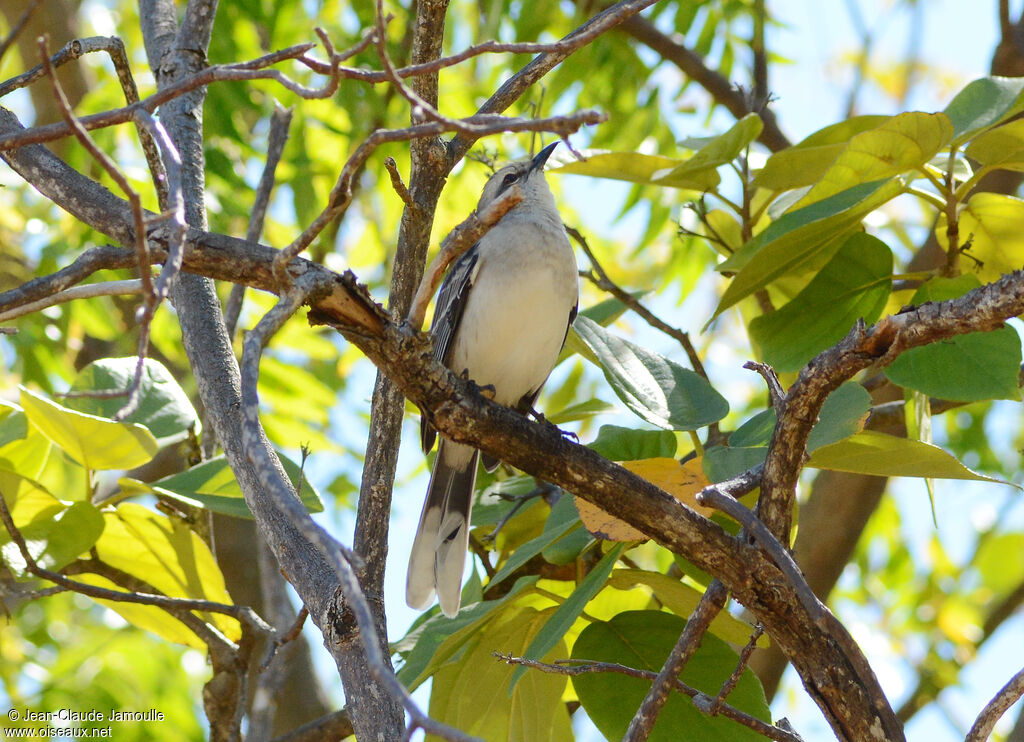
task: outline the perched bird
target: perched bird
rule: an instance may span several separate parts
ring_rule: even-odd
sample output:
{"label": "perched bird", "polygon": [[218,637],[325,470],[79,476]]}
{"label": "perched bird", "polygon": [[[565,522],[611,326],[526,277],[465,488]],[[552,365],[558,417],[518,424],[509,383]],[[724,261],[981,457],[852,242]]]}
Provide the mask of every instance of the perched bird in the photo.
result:
{"label": "perched bird", "polygon": [[[515,183],[521,188],[524,198],[453,265],[441,286],[431,329],[435,358],[458,374],[465,374],[479,386],[493,389],[493,400],[528,414],[557,359],[578,307],[578,273],[574,254],[542,170],[557,142],[541,150],[533,159],[512,163],[496,171],[485,186],[477,207],[482,210]],[[442,436],[412,549],[407,579],[406,600],[410,607],[424,609],[431,603],[436,589],[442,613],[450,617],[459,611],[463,570],[468,544],[471,506],[480,452],[473,447],[448,440]],[[437,433],[424,418],[420,427],[424,452],[431,450]],[[498,463],[485,457],[485,466],[492,472]]]}

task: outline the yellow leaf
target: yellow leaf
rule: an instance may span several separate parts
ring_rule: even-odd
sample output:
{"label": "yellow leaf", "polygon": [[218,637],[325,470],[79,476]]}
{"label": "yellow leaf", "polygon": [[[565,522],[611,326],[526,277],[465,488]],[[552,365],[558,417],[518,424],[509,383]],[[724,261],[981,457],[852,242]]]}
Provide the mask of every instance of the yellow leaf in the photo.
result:
{"label": "yellow leaf", "polygon": [[[700,458],[690,459],[684,465],[672,458],[652,458],[632,461],[620,462],[620,465],[657,486],[702,515],[709,517],[715,511],[697,504],[695,497],[697,493],[710,484],[703,471]],[[600,538],[613,541],[646,541],[647,536],[623,521],[608,514],[596,506],[578,497],[574,499],[581,518],[588,531]]]}
{"label": "yellow leaf", "polygon": [[[1001,194],[979,192],[972,196],[960,213],[958,227],[960,248],[970,245],[961,259],[961,267],[964,273],[974,273],[983,282],[990,282],[998,279],[1001,275],[1020,269],[1024,262],[1024,200]],[[936,224],[936,237],[942,248],[948,250],[947,219],[942,214]]]}

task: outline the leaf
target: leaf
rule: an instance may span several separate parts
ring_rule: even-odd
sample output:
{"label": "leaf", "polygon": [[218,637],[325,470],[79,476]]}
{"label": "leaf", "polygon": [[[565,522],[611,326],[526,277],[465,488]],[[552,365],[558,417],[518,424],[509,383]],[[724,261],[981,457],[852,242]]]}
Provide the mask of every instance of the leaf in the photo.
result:
{"label": "leaf", "polygon": [[[572,649],[573,658],[615,663],[658,673],[687,622],[674,615],[656,611],[630,611],[618,615],[606,622],[594,622],[582,631]],[[621,739],[651,685],[652,681],[603,673],[579,675],[573,678],[573,685],[587,713],[606,739]],[[679,742],[681,730],[685,730],[685,739],[703,742],[752,742],[763,739],[760,735],[723,717],[709,717],[699,711],[688,697],[673,692],[660,713],[649,738],[653,742]],[[681,681],[714,697],[738,664],[738,655],[725,642],[713,635],[705,635],[700,646],[687,663],[680,677]],[[772,717],[759,682],[750,670],[746,669],[728,700],[730,705],[768,722]]]}
{"label": "leaf", "polygon": [[[660,603],[677,615],[685,619],[692,615],[704,593],[679,579],[658,572],[636,569],[617,569],[612,572],[608,585],[619,590],[629,590],[642,585],[649,588]],[[753,627],[725,610],[717,614],[710,625],[710,631],[721,639],[739,645],[745,645],[753,633]],[[756,645],[763,648],[771,645],[767,635],[761,635]]]}
{"label": "leaf", "polygon": [[891,118],[889,116],[873,115],[864,115],[854,117],[826,127],[810,135],[796,145],[772,154],[752,181],[754,186],[775,191],[782,191],[811,185],[818,182],[852,137],[864,131],[876,128]]}
{"label": "leaf", "polygon": [[[521,656],[527,659],[540,660],[558,645],[588,603],[604,585],[621,553],[625,550],[625,544],[615,544],[590,571],[567,598],[547,620]],[[518,666],[510,678],[509,694],[513,692],[518,681],[526,670],[525,666]]]}
{"label": "leaf", "polygon": [[[696,494],[710,484],[704,474],[700,458],[693,458],[682,464],[674,458],[663,457],[620,462],[623,467],[652,483],[692,509],[708,518],[714,510],[697,504]],[[576,498],[577,509],[588,531],[602,539],[613,541],[645,541],[648,537],[625,522],[612,516],[596,506],[580,498]]]}
{"label": "leaf", "polygon": [[[551,612],[539,612],[532,608],[526,607],[504,613],[483,627],[467,645],[461,658],[440,668],[434,677],[429,708],[430,717],[487,740],[526,740],[542,742],[561,742],[572,737],[568,714],[562,698],[567,682],[566,677],[532,670],[510,693],[503,692],[514,673],[526,669],[497,661],[492,653],[497,652],[521,656]],[[564,643],[556,643],[545,656],[548,661],[565,656],[567,651]]]}
{"label": "leaf", "polygon": [[[997,193],[978,192],[971,196],[959,214],[960,248],[967,248],[960,262],[983,282],[997,281],[1003,274],[1018,270],[1024,263],[1024,200]],[[935,235],[942,248],[949,251],[946,215],[940,215],[935,228]]]}
{"label": "leaf", "polygon": [[749,144],[759,136],[763,128],[763,123],[757,114],[750,113],[738,120],[728,131],[705,144],[690,158],[666,173],[654,173],[654,183],[684,188],[691,188],[693,183],[705,179],[709,182],[713,180],[704,190],[709,190],[719,183],[718,168],[735,160]]}
{"label": "leaf", "polygon": [[[107,564],[147,583],[167,596],[207,600],[227,604],[233,603],[226,590],[223,576],[209,547],[183,523],[132,503],[122,503],[113,511],[104,512],[105,529],[95,546],[99,558]],[[180,632],[164,633],[167,613],[159,608],[104,601],[99,601],[120,614],[127,620],[168,640],[178,642],[182,641]],[[242,634],[237,620],[222,614],[203,616],[231,640],[238,640]]]}
{"label": "leaf", "polygon": [[158,449],[157,441],[145,427],[134,423],[116,422],[77,412],[46,399],[26,389],[21,387],[21,404],[29,420],[35,428],[82,466],[90,470],[113,470],[134,468],[150,461]]}
{"label": "leaf", "polygon": [[842,339],[859,318],[871,324],[881,315],[891,290],[892,252],[884,242],[872,236],[860,232],[852,234],[828,263],[797,296],[776,311],[754,318],[749,325],[750,337],[761,350],[764,361],[780,372],[797,371],[818,353]]}
{"label": "leaf", "polygon": [[974,138],[967,147],[964,154],[982,165],[1015,171],[1024,171],[1024,119],[1018,119],[983,133]]}
{"label": "leaf", "polygon": [[[1020,399],[1018,379],[1022,357],[1020,337],[1014,328],[1008,325],[994,331],[970,333],[906,351],[885,369],[885,375],[896,384],[937,398],[966,402],[993,399]],[[922,286],[913,297],[912,304],[955,298],[981,285],[974,276],[964,275],[954,279],[934,278]]]}
{"label": "leaf", "polygon": [[556,504],[547,520],[542,534],[519,547],[506,561],[488,583],[488,587],[498,584],[508,577],[520,567],[543,550],[562,537],[579,524],[579,515],[573,505],[572,498],[564,497]]}
{"label": "leaf", "polygon": [[953,456],[937,446],[869,430],[865,430],[853,436],[836,443],[822,447],[813,452],[806,466],[813,468],[889,477],[897,476],[946,479],[972,480],[1005,483],[1001,480],[983,475],[973,471],[965,466]]}
{"label": "leaf", "polygon": [[785,275],[797,272],[806,266],[822,252],[833,247],[837,249],[843,242],[835,242],[858,227],[862,218],[900,193],[904,188],[899,179],[890,179],[858,185],[799,209],[788,212],[756,236],[730,258],[717,267],[718,272],[738,272],[724,293],[712,319],[737,302]]}
{"label": "leaf", "polygon": [[[131,495],[145,492],[165,496],[184,503],[222,514],[251,520],[253,516],[246,503],[240,487],[225,457],[219,455],[181,472],[163,478],[151,484],[128,478],[120,478],[119,484],[125,493]],[[302,484],[300,499],[309,512],[323,512],[324,506],[320,494],[300,472],[300,467],[285,456],[277,454],[293,486],[301,480]]]}
{"label": "leaf", "polygon": [[949,143],[953,136],[953,125],[944,113],[905,112],[894,116],[877,127],[854,136],[808,193],[795,205],[798,209],[861,184],[886,179],[923,166],[941,149]]}
{"label": "leaf", "polygon": [[556,412],[545,415],[548,421],[555,425],[561,426],[566,423],[589,419],[595,416],[611,411],[613,406],[596,397],[583,402],[566,407]]}
{"label": "leaf", "polygon": [[[707,449],[704,454],[703,467],[706,474],[712,482],[721,482],[738,475],[759,464],[764,462],[776,421],[776,415],[774,409],[767,409],[756,414],[738,428],[729,438],[729,446],[718,446]],[[846,382],[828,396],[823,405],[817,422],[808,436],[807,451],[812,451],[850,437],[863,429],[870,411],[871,403],[870,394],[857,382]]]}
{"label": "leaf", "polygon": [[693,430],[721,419],[728,413],[728,403],[704,378],[664,357],[640,347],[609,333],[594,322],[578,317],[573,330],[596,356],[607,379],[618,396],[632,411],[651,424],[670,430]]}
{"label": "leaf", "polygon": [[1024,109],[1024,78],[995,77],[979,78],[970,83],[957,94],[944,111],[952,123],[953,129],[953,144],[957,146],[982,130],[987,129],[1010,117]]}
{"label": "leaf", "polygon": [[674,456],[677,446],[675,435],[671,431],[657,430],[639,430],[612,425],[602,425],[595,440],[586,445],[610,461],[621,461]]}
{"label": "leaf", "polygon": [[[187,439],[191,426],[197,433],[202,429],[198,415],[184,391],[166,368],[157,361],[146,359],[143,366],[139,408],[124,421],[144,425],[156,438],[160,447]],[[110,391],[125,391],[131,386],[138,358],[123,358],[108,358],[95,361],[81,370],[71,385],[71,392]],[[83,413],[110,419],[125,403],[128,397],[100,397],[78,396],[67,398],[67,407]]]}
{"label": "leaf", "polygon": [[441,614],[438,609],[393,646],[393,650],[405,656],[405,662],[397,673],[397,677],[411,692],[424,682],[439,668],[455,655],[475,634],[498,618],[500,611],[520,598],[524,590],[533,586],[538,578],[535,574],[518,579],[507,594],[496,600],[485,601],[463,606],[455,617],[449,618]]}
{"label": "leaf", "polygon": [[[79,502],[66,507],[57,502],[59,507],[55,510],[50,508],[40,510],[33,519],[26,523],[18,523],[20,532],[33,559],[44,569],[59,570],[90,549],[101,535],[104,527],[103,519],[98,510],[89,503]],[[18,547],[11,539],[5,528],[0,533],[0,552],[6,565],[19,576],[26,576],[27,565]]]}
{"label": "leaf", "polygon": [[[642,184],[655,184],[655,174],[669,171],[680,165],[681,160],[655,155],[649,155],[632,152],[614,152],[595,150],[583,150],[584,161],[573,160],[550,170],[552,172],[583,175],[591,177],[619,180]],[[717,185],[719,181],[717,174],[696,176],[680,187],[701,191],[709,190]]]}

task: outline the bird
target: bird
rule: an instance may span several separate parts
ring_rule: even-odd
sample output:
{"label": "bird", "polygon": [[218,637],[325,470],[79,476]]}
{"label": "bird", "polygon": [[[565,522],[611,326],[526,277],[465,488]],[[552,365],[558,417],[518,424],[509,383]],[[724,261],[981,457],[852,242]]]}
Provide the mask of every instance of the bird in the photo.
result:
{"label": "bird", "polygon": [[[578,309],[578,272],[575,255],[543,171],[557,141],[529,159],[508,164],[495,172],[486,182],[476,210],[480,211],[517,183],[524,197],[454,264],[442,282],[430,331],[434,359],[492,393],[493,400],[527,415],[531,413],[539,392],[553,369]],[[429,607],[436,592],[442,613],[453,618],[460,609],[462,576],[467,552],[472,502],[480,452],[471,446],[451,441],[442,434],[411,552],[406,585],[406,603],[419,611]],[[421,416],[421,442],[425,454],[432,449],[437,434],[425,416]],[[485,469],[493,472],[499,461],[484,456]]]}

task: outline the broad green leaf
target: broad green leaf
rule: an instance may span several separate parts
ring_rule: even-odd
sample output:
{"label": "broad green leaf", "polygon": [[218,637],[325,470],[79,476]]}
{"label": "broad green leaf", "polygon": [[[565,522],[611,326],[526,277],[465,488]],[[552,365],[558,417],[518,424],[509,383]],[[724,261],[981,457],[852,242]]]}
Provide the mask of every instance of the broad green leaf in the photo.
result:
{"label": "broad green leaf", "polygon": [[942,113],[904,112],[893,117],[874,129],[855,135],[813,187],[796,205],[798,209],[861,184],[886,179],[923,166],[941,149],[949,143],[953,136],[953,127],[948,117]]}
{"label": "broad green leaf", "polygon": [[[582,153],[586,159],[582,161],[574,160],[550,170],[552,172],[583,175],[591,177],[620,180],[642,184],[651,184],[656,182],[655,178],[657,174],[670,171],[680,165],[681,160],[655,155],[649,155],[632,152],[615,152],[586,150]],[[700,173],[676,187],[702,191],[716,187],[720,179],[715,171],[708,173]]]}
{"label": "broad green leaf", "polygon": [[730,446],[743,447],[766,445],[770,442],[777,418],[774,409],[768,408],[757,413],[740,425],[729,437],[728,441]]}
{"label": "broad green leaf", "polygon": [[974,80],[959,92],[949,104],[944,111],[952,123],[954,136],[953,143],[959,145],[981,131],[991,127],[1024,109],[1024,78],[988,77]]}
{"label": "broad green leaf", "polygon": [[984,585],[998,595],[1011,593],[1024,579],[1024,561],[1020,557],[1024,552],[1024,532],[1018,531],[991,535],[979,541],[978,552],[973,565],[980,575]]}
{"label": "broad green leaf", "polygon": [[[167,596],[208,600],[228,604],[233,603],[226,590],[223,576],[209,547],[183,523],[132,503],[122,503],[113,511],[104,512],[105,528],[95,547],[100,559],[106,563],[144,581]],[[234,641],[240,637],[240,626],[235,619],[219,614],[204,617]],[[110,603],[109,607],[120,613],[128,620],[133,620],[138,614],[134,612],[131,618],[122,612],[120,604]],[[163,613],[162,609],[147,607],[145,611]]]}
{"label": "broad green leaf", "polygon": [[[603,587],[620,555],[626,548],[626,544],[617,544],[606,553],[577,586],[565,601],[548,618],[529,644],[522,656],[527,659],[540,660],[559,645],[566,633],[577,619],[585,606]],[[509,683],[509,693],[512,694],[519,680],[526,671],[525,666],[518,666],[512,674]]]}
{"label": "broad green leaf", "polygon": [[[608,585],[620,590],[629,590],[641,585],[649,588],[660,603],[677,615],[685,619],[692,615],[704,593],[679,579],[661,573],[637,569],[617,569],[612,572]],[[710,625],[710,631],[721,639],[739,645],[744,645],[751,637],[753,630],[750,625],[726,611],[718,613]],[[761,647],[767,647],[770,643],[767,635],[762,635],[757,644]]]}
{"label": "broad green leaf", "polygon": [[[978,192],[971,196],[959,214],[958,226],[961,249],[967,248],[960,260],[963,271],[973,273],[983,282],[991,282],[1012,271],[1019,270],[1024,263],[1024,200],[1011,196],[996,193]],[[936,222],[935,235],[940,245],[948,251],[947,221],[944,214]]]}
{"label": "broad green leaf", "polygon": [[[127,478],[119,479],[119,484],[128,495],[144,492],[162,495],[195,506],[205,508],[210,511],[241,518],[252,519],[252,514],[246,504],[240,487],[224,456],[219,455],[186,470],[163,478],[150,484]],[[279,458],[293,486],[302,483],[300,499],[309,512],[323,512],[324,506],[320,494],[301,473],[299,466],[286,457],[279,454]]]}
{"label": "broad green leaf", "polygon": [[571,497],[561,497],[545,523],[544,530],[542,534],[519,547],[506,561],[494,576],[488,581],[488,586],[496,585],[508,577],[521,566],[579,525],[579,515],[575,508]]}
{"label": "broad green leaf", "polygon": [[538,578],[535,574],[518,579],[510,591],[499,599],[463,606],[455,617],[449,618],[441,614],[439,609],[413,628],[406,636],[393,646],[393,650],[405,657],[405,662],[397,673],[398,678],[410,691],[414,690],[457,653],[477,632],[498,619],[503,609],[516,601],[524,591],[533,586]]}
{"label": "broad green leaf", "polygon": [[[103,530],[103,518],[95,507],[88,503],[79,502],[65,508],[62,504],[57,510],[48,508],[40,510],[32,520],[19,526],[19,530],[26,543],[29,553],[42,568],[53,570],[59,570],[90,549],[96,542]],[[0,529],[0,552],[6,565],[18,575],[26,574],[27,565],[17,545],[12,542],[6,529]]]}
{"label": "broad green leaf", "polygon": [[788,212],[751,240],[729,259],[715,269],[722,273],[737,272],[724,294],[713,316],[717,316],[737,302],[785,275],[797,272],[808,265],[824,251],[839,248],[846,234],[858,228],[861,220],[869,213],[899,194],[903,189],[903,183],[897,178],[858,185],[797,210]]}
{"label": "broad green leaf", "polygon": [[974,138],[965,150],[965,155],[983,165],[1016,171],[1024,171],[1024,119],[1018,119],[983,133]]}
{"label": "broad green leaf", "polygon": [[773,154],[753,179],[753,185],[775,191],[780,191],[809,186],[818,182],[852,137],[865,131],[876,128],[891,118],[887,116],[864,115],[854,117],[819,130],[793,146]]}
{"label": "broad green leaf", "polygon": [[780,372],[797,371],[818,353],[842,339],[859,318],[871,324],[881,315],[890,293],[893,259],[892,252],[887,245],[875,237],[859,232],[852,234],[828,263],[797,296],[776,311],[754,318],[749,325],[750,336],[762,352],[764,361]]}
{"label": "broad green leaf", "polygon": [[[995,331],[971,333],[910,350],[901,355],[885,369],[885,375],[895,383],[937,398],[967,402],[991,399],[1020,399],[1018,379],[1022,357],[1020,336],[1012,326],[1005,326]],[[958,297],[981,284],[974,276],[964,275],[954,279],[934,278],[922,286],[915,294],[911,302],[916,305],[929,301],[940,301]]]}
{"label": "broad green leaf", "polygon": [[[146,359],[143,368],[139,408],[124,421],[144,425],[156,437],[160,447],[187,439],[189,428],[194,426],[197,434],[201,428],[198,416],[184,391],[166,368],[157,361]],[[122,391],[129,389],[134,377],[137,357],[101,359],[85,366],[71,385],[71,392]],[[85,396],[67,398],[67,407],[80,412],[103,418],[111,418],[126,402],[127,396],[102,398]]]}
{"label": "broad green leaf", "polygon": [[[573,647],[572,658],[615,663],[658,673],[686,624],[682,618],[659,611],[628,611],[605,622],[595,622],[583,630]],[[651,685],[649,680],[606,674],[587,674],[574,677],[573,684],[585,710],[606,739],[621,739]],[[763,739],[760,735],[722,716],[709,717],[698,710],[687,696],[674,692],[660,713],[649,738],[653,742],[677,742],[682,738],[704,742],[755,742]],[[705,635],[699,648],[687,663],[680,677],[681,681],[714,698],[738,664],[738,654],[715,635]],[[731,705],[762,720],[770,721],[771,715],[759,682],[750,669],[745,669],[728,701]]]}
{"label": "broad green leaf", "polygon": [[633,412],[651,424],[670,430],[693,430],[721,419],[728,413],[728,403],[704,378],[666,358],[613,335],[589,320],[578,318],[574,325],[574,331],[596,356],[607,379],[618,396]]}
{"label": "broad green leaf", "polygon": [[820,448],[848,438],[862,431],[869,415],[871,406],[870,395],[864,387],[855,382],[846,382],[830,394],[826,399],[819,414],[819,418],[808,436],[807,449],[812,452]]}
{"label": "broad green leaf", "polygon": [[[625,304],[616,298],[612,297],[579,312],[579,317],[585,317],[605,328],[624,314],[627,308]],[[586,344],[580,341],[575,332],[571,331],[567,334],[565,345],[559,355],[558,364],[573,354],[578,354],[596,365],[598,361]],[[637,292],[633,295],[640,299],[644,292]]]}
{"label": "broad green leaf", "polygon": [[70,410],[22,387],[20,399],[21,404],[31,424],[78,463],[90,470],[130,469],[145,463],[152,459],[158,449],[157,441],[145,427],[134,423],[116,422]]}
{"label": "broad green leaf", "polygon": [[754,141],[763,129],[763,123],[757,114],[750,113],[740,119],[725,133],[713,139],[702,147],[690,158],[666,173],[655,173],[655,183],[684,188],[692,188],[690,184],[701,179],[715,180],[704,191],[717,185],[719,178],[717,172],[718,168],[735,160],[750,143]]}
{"label": "broad green leaf", "polygon": [[27,417],[20,409],[0,405],[0,411],[3,415],[0,425],[0,490],[10,507],[14,507],[21,496],[37,490],[45,493],[45,488],[35,481],[42,473],[47,462],[52,443],[35,428],[29,425]]}
{"label": "broad green leaf", "polygon": [[612,425],[602,425],[595,440],[587,445],[605,458],[615,461],[622,461],[674,456],[677,448],[676,436],[670,431],[660,430],[638,430]]}
{"label": "broad green leaf", "polygon": [[995,482],[1002,481],[972,471],[950,454],[937,446],[869,430],[865,430],[853,436],[814,451],[807,463],[808,467],[887,477],[897,476],[944,479],[973,480]]}
{"label": "broad green leaf", "polygon": [[[562,696],[567,683],[567,677],[533,670],[517,684],[510,694],[505,691],[513,674],[525,668],[500,662],[493,656],[494,652],[522,656],[524,648],[532,643],[551,611],[539,612],[532,608],[525,607],[503,613],[474,636],[459,659],[440,668],[434,677],[429,708],[430,717],[486,740],[536,740],[540,742],[560,742],[572,738],[571,726]],[[567,650],[564,643],[555,643],[543,657],[549,661],[565,657]]]}
{"label": "broad green leaf", "polygon": [[704,472],[710,481],[714,483],[725,481],[732,478],[765,461],[768,449],[767,445],[760,446],[737,447],[729,446],[716,446],[705,450],[705,454],[702,458]]}

